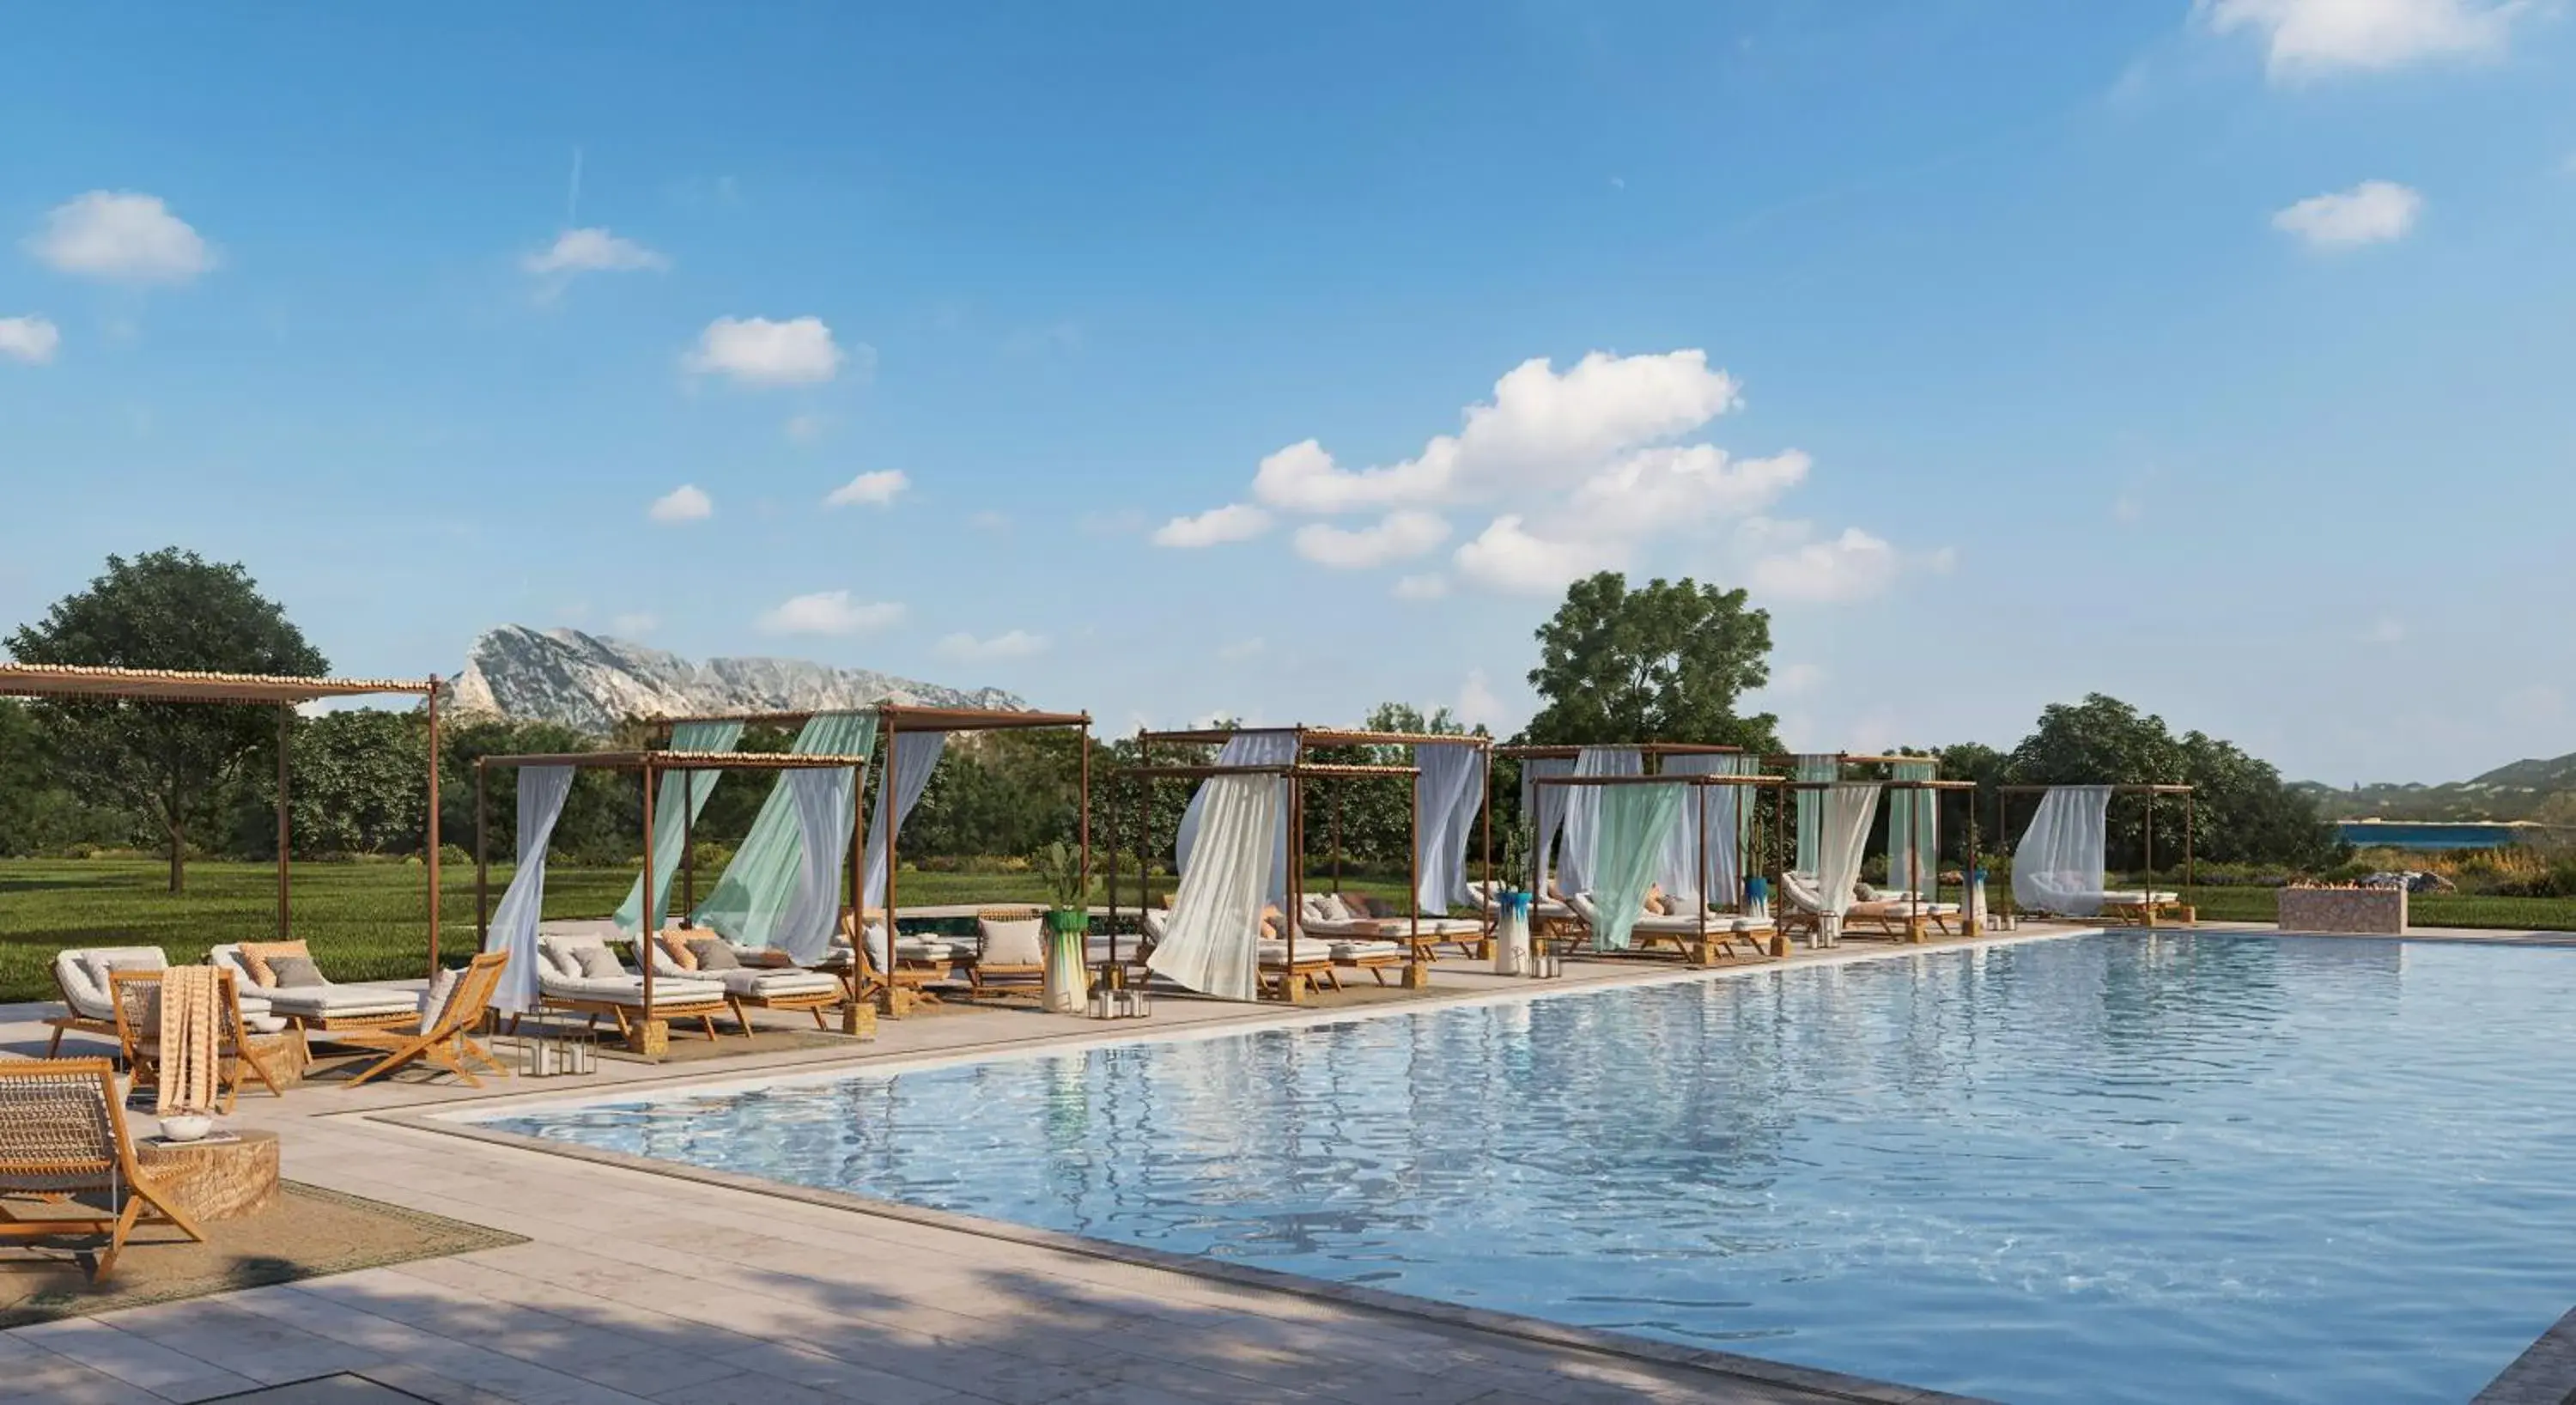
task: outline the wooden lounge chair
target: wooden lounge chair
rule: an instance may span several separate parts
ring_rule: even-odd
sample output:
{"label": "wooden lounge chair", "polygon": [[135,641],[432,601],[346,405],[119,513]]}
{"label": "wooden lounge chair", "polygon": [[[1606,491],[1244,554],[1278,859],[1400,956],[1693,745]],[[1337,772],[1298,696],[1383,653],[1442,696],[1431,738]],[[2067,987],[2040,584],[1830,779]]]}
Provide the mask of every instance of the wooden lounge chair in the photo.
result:
{"label": "wooden lounge chair", "polygon": [[[652,950],[656,977],[722,985],[736,1021],[746,1035],[754,1031],[748,1012],[752,1008],[810,1012],[818,1028],[830,1029],[824,1013],[843,1004],[847,998],[843,981],[829,970],[807,970],[795,965],[783,951],[738,946],[710,928],[667,926],[657,937]],[[681,964],[680,953],[691,952],[693,942],[717,941],[739,963],[731,968],[717,969]]]}
{"label": "wooden lounge chair", "polygon": [[[1731,957],[1764,958],[1762,941],[1773,933],[1770,921],[1711,910],[1704,921],[1694,916],[1657,913],[1641,914],[1631,928],[1631,953],[1649,954],[1662,950],[1681,956],[1687,965],[1714,966]],[[1598,931],[1600,913],[1589,893],[1575,895],[1570,905],[1592,930]],[[1615,955],[1620,953],[1599,951],[1596,944],[1592,954]]]}
{"label": "wooden lounge chair", "polygon": [[350,1087],[394,1072],[414,1062],[425,1062],[454,1073],[470,1088],[482,1086],[468,1065],[474,1061],[506,1076],[511,1072],[471,1037],[483,1025],[508,958],[507,952],[478,953],[456,976],[438,1010],[416,1019],[412,1026],[343,1032],[332,1037],[336,1044],[383,1052],[383,1056],[349,1080]]}
{"label": "wooden lounge chair", "polygon": [[[256,1034],[246,1026],[242,1000],[233,972],[219,968],[217,1057],[222,1114],[232,1113],[245,1075],[257,1078],[273,1096],[283,1097],[282,1089],[266,1063],[266,1057],[282,1052],[281,1045],[296,1034]],[[117,1036],[135,1088],[157,1085],[160,1059],[160,996],[164,971],[119,971],[111,973],[110,984]]]}
{"label": "wooden lounge chair", "polygon": [[109,1275],[133,1230],[143,1223],[168,1224],[196,1242],[206,1238],[194,1219],[169,1199],[137,1163],[109,1059],[0,1060],[0,1197],[32,1196],[58,1204],[81,1194],[105,1197],[106,1209],[90,1214],[21,1218],[0,1200],[0,1243],[106,1235],[108,1243],[89,1260],[88,1275],[93,1284]]}
{"label": "wooden lounge chair", "polygon": [[1042,993],[1045,970],[1046,933],[1041,909],[1032,908],[996,908],[978,912],[980,947],[966,973],[977,997],[997,993]]}
{"label": "wooden lounge chair", "polygon": [[268,1003],[271,1011],[307,1031],[329,1032],[397,1026],[418,1018],[418,995],[411,990],[391,986],[329,982],[305,986],[265,986],[241,944],[222,944],[209,949],[210,963],[234,972],[238,989],[248,998],[253,993]]}
{"label": "wooden lounge chair", "polygon": [[68,1033],[89,1034],[113,1041],[119,1040],[116,1013],[105,973],[112,968],[157,971],[169,965],[160,947],[69,948],[56,952],[50,970],[67,1013],[41,1021],[53,1031],[45,1057],[57,1057],[63,1036]]}
{"label": "wooden lounge chair", "polygon": [[[823,968],[839,973],[853,1001],[882,1002],[887,1015],[900,1018],[916,1003],[939,1004],[938,997],[927,988],[934,982],[950,979],[957,962],[954,948],[941,939],[900,938],[891,945],[892,966],[881,969],[867,943],[856,939],[857,927],[846,908],[842,914],[831,957]],[[867,925],[871,931],[882,931],[882,914],[872,914]]]}
{"label": "wooden lounge chair", "polygon": [[[646,1017],[676,1022],[697,1021],[710,1042],[719,1037],[712,1017],[728,1010],[725,987],[716,982],[682,978],[664,979],[656,968],[650,1010],[646,1008],[643,977],[615,958],[601,934],[586,932],[541,932],[538,941],[538,993],[541,1006],[585,1015],[592,1026],[602,1014],[612,1018],[621,1038],[632,1038],[635,1019]],[[574,951],[594,947],[607,954],[618,974],[587,975]]]}

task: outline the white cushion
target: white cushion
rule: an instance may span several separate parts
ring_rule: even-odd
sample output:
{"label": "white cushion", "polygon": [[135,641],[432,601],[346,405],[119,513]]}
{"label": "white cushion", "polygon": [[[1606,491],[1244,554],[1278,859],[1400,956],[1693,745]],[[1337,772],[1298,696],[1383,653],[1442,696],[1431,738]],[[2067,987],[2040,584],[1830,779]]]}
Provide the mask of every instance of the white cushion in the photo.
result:
{"label": "white cushion", "polygon": [[112,947],[62,950],[55,956],[55,970],[67,995],[71,1010],[82,1017],[103,1020],[115,1018],[105,979],[94,972],[90,963],[94,959],[131,960],[142,964],[128,969],[166,969],[166,959],[158,947]]}
{"label": "white cushion", "polygon": [[1404,957],[1409,954],[1408,945],[1399,942],[1368,940],[1350,940],[1331,943],[1331,954],[1335,960],[1355,960],[1365,958]]}
{"label": "white cushion", "polygon": [[984,941],[980,959],[986,964],[1001,966],[1041,966],[1045,959],[1044,923],[1040,917],[1029,917],[1024,919],[996,920],[979,918],[978,925]]}
{"label": "white cushion", "polygon": [[897,959],[937,961],[951,959],[957,950],[955,943],[933,937],[909,936],[898,938],[894,949]]}
{"label": "white cushion", "polygon": [[350,984],[335,984],[319,986],[275,988],[266,992],[272,1010],[290,1015],[344,1017],[418,1012],[418,996],[413,992],[398,988]]}
{"label": "white cushion", "polygon": [[[633,1007],[643,1006],[643,980],[639,975],[620,978],[571,978],[548,975],[540,976],[540,994],[565,999],[618,1004]],[[654,1005],[703,1003],[722,999],[726,992],[722,985],[699,980],[664,980],[657,978],[654,984]]]}
{"label": "white cushion", "polygon": [[[709,974],[711,978],[718,979],[729,994],[740,996],[782,997],[802,995],[837,993],[842,989],[841,981],[829,974],[790,969],[770,970],[744,968]],[[663,982],[657,981],[657,995]]]}

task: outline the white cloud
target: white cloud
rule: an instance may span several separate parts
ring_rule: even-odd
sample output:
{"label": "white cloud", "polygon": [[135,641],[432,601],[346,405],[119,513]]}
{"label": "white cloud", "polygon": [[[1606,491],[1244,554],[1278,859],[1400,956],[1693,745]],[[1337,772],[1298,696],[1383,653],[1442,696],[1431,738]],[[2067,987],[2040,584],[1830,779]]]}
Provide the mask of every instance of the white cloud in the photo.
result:
{"label": "white cloud", "polygon": [[2267,71],[2274,80],[2292,80],[2344,70],[2387,70],[2428,58],[2491,57],[2503,51],[2512,24],[2533,8],[2523,0],[2200,0],[2199,10],[2214,33],[2252,30],[2267,41]]}
{"label": "white cloud", "polygon": [[818,441],[829,427],[829,417],[823,414],[810,412],[792,415],[783,423],[783,433],[792,443],[809,444]]}
{"label": "white cloud", "polygon": [[1463,683],[1452,712],[1458,721],[1470,727],[1481,725],[1498,732],[1502,730],[1505,719],[1504,705],[1492,689],[1484,669],[1470,670]]}
{"label": "white cloud", "polygon": [[1630,455],[1594,473],[1575,488],[1568,504],[1587,531],[1603,533],[1667,530],[1721,516],[1730,517],[1761,511],[1804,480],[1812,464],[1808,454],[1793,450],[1772,457],[1732,460],[1723,450],[1706,444],[1650,448]]}
{"label": "white cloud", "polygon": [[1803,602],[1845,602],[1874,596],[1894,582],[1903,566],[1898,553],[1888,542],[1856,528],[1848,528],[1832,541],[1814,542],[1756,559],[1751,568],[1750,583],[1757,594],[1774,599]]}
{"label": "white cloud", "polygon": [[942,657],[963,661],[983,661],[1023,658],[1044,652],[1048,647],[1047,639],[1029,632],[1017,629],[986,639],[980,639],[966,632],[953,633],[941,639],[934,648]]}
{"label": "white cloud", "polygon": [[0,318],[0,355],[29,364],[43,364],[53,361],[60,342],[60,334],[56,325],[41,315]]}
{"label": "white cloud", "polygon": [[785,321],[757,318],[718,317],[703,330],[697,347],[684,358],[685,369],[697,374],[721,374],[745,385],[789,385],[827,382],[837,375],[846,356],[826,324],[816,316],[804,316]]}
{"label": "white cloud", "polygon": [[1216,656],[1220,661],[1235,662],[1245,661],[1261,655],[1266,647],[1265,641],[1257,636],[1227,644],[1217,650]]}
{"label": "white cloud", "polygon": [[639,638],[658,630],[660,623],[657,616],[644,612],[618,614],[610,620],[610,628],[613,633],[630,638]]}
{"label": "white cloud", "polygon": [[1418,556],[1437,548],[1449,536],[1449,523],[1435,514],[1414,510],[1394,511],[1375,526],[1353,531],[1315,522],[1298,529],[1293,540],[1296,551],[1305,558],[1338,570],[1367,569]]}
{"label": "white cloud", "polygon": [[2411,188],[2383,180],[2367,180],[2346,191],[2323,194],[2300,201],[2275,213],[2271,222],[2275,228],[2298,237],[2314,248],[2341,248],[2398,239],[2410,231],[2424,203],[2420,194]]}
{"label": "white cloud", "polygon": [[1259,508],[1243,504],[1230,504],[1193,516],[1173,518],[1153,533],[1152,540],[1158,547],[1197,548],[1252,539],[1265,533],[1271,526],[1271,515]]}
{"label": "white cloud", "polygon": [[93,190],[49,211],[44,228],[25,242],[28,252],[58,271],[119,281],[184,283],[215,267],[215,254],[195,229],[172,213],[160,198],[142,193]]}
{"label": "white cloud", "polygon": [[694,485],[686,484],[653,501],[647,513],[656,522],[673,524],[704,519],[712,515],[712,501],[708,494]]}
{"label": "white cloud", "polygon": [[902,621],[906,608],[900,603],[854,601],[846,589],[798,595],[763,613],[757,622],[758,628],[766,633],[844,635],[880,630]]}
{"label": "white cloud", "polygon": [[605,228],[595,227],[564,230],[549,248],[522,256],[522,270],[541,277],[566,278],[588,272],[662,271],[670,266],[669,258],[634,241],[613,234]]}
{"label": "white cloud", "polygon": [[1619,566],[1623,559],[1611,546],[1579,541],[1549,541],[1524,530],[1521,516],[1508,515],[1496,518],[1478,537],[1458,547],[1452,557],[1459,573],[1492,589],[1514,594],[1547,595],[1557,593],[1573,581],[1594,572]]}
{"label": "white cloud", "polygon": [[827,507],[840,507],[857,505],[888,506],[911,485],[908,477],[901,469],[860,473],[847,483],[829,493],[824,501]]}
{"label": "white cloud", "polygon": [[1398,599],[1421,601],[1441,598],[1450,594],[1450,583],[1446,577],[1437,573],[1402,576],[1393,584],[1392,593]]}
{"label": "white cloud", "polygon": [[1459,433],[1434,437],[1413,460],[1357,472],[1341,469],[1316,440],[1303,441],[1264,458],[1255,476],[1254,496],[1267,505],[1293,511],[1323,513],[1454,500],[1502,491],[1559,486],[1625,449],[1656,443],[1699,428],[1740,402],[1737,382],[1723,371],[1709,369],[1704,351],[1686,350],[1656,355],[1589,354],[1560,376],[1545,357],[1526,361],[1496,381],[1492,400],[1468,407]]}

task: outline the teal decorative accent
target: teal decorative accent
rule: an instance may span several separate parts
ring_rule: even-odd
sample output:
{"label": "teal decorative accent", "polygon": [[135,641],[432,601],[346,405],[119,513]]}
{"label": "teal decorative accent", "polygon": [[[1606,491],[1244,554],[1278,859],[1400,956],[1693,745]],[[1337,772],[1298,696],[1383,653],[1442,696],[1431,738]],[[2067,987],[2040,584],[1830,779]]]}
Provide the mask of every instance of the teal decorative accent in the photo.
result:
{"label": "teal decorative accent", "polygon": [[[742,845],[713,890],[695,911],[694,920],[743,945],[759,948],[772,945],[774,932],[795,894],[803,861],[802,826],[789,788],[782,783],[771,791]],[[874,743],[878,718],[874,712],[820,714],[808,720],[789,749],[796,754],[868,756]],[[850,782],[846,774],[835,777],[837,785],[846,789]],[[855,797],[848,812],[855,814]]]}
{"label": "teal decorative accent", "polygon": [[[656,793],[653,833],[655,905],[652,924],[658,929],[671,904],[670,897],[683,852],[685,838],[723,774],[720,770],[686,773],[664,773]],[[745,726],[740,720],[675,723],[669,749],[686,752],[731,752],[737,745]],[[613,918],[628,935],[637,933],[644,878],[640,874]]]}
{"label": "teal decorative accent", "polygon": [[1599,949],[1624,950],[1630,947],[1633,927],[1642,913],[1643,900],[1663,859],[1669,834],[1678,826],[1689,785],[1678,782],[1671,784],[1634,784],[1595,787],[1599,794],[1599,830],[1595,850],[1594,897],[1600,924],[1594,938]]}

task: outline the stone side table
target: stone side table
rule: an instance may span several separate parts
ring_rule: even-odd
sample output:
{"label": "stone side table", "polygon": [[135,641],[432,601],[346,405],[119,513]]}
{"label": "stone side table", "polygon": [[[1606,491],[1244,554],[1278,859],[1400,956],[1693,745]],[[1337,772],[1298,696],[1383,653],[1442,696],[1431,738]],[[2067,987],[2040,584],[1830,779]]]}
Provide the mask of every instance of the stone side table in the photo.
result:
{"label": "stone side table", "polygon": [[202,1220],[222,1220],[246,1217],[264,1211],[276,1201],[279,1191],[280,1151],[276,1133],[246,1129],[221,1139],[177,1143],[157,1137],[136,1139],[137,1163],[159,1188],[187,1212]]}

